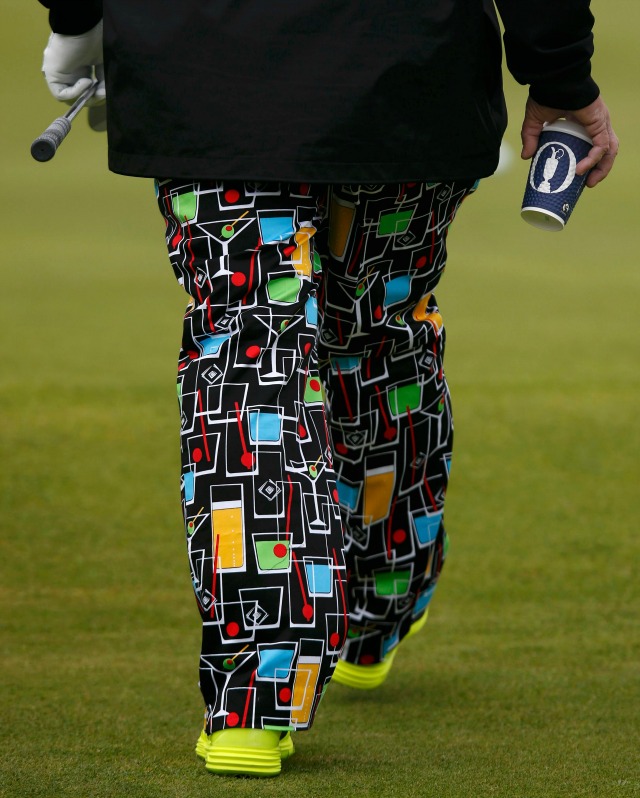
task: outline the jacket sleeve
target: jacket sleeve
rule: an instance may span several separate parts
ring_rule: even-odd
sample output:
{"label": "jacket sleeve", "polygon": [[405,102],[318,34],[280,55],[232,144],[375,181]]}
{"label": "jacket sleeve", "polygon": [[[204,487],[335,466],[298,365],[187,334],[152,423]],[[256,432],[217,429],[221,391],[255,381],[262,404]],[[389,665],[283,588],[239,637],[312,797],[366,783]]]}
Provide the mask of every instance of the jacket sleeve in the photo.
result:
{"label": "jacket sleeve", "polygon": [[94,27],[102,17],[102,0],[39,0],[40,3],[49,9],[49,24],[53,32],[69,35],[78,35],[84,33]]}
{"label": "jacket sleeve", "polygon": [[519,83],[530,85],[530,96],[541,104],[559,109],[572,110],[584,107],[594,101],[599,94],[599,88],[591,77],[591,59],[594,50],[592,29],[594,20],[589,8],[589,0],[495,0],[504,26],[504,41],[507,64],[510,72]]}

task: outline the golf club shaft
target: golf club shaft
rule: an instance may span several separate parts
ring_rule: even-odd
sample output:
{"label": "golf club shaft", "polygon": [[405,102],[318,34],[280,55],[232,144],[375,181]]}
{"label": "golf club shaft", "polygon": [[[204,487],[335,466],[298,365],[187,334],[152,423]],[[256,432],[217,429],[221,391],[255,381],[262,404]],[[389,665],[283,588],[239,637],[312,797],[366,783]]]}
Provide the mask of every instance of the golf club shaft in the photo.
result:
{"label": "golf club shaft", "polygon": [[35,139],[31,146],[31,153],[34,159],[43,162],[50,160],[55,154],[58,148],[70,130],[72,121],[95,92],[98,82],[94,81],[80,96],[71,107],[66,114],[55,119],[39,137]]}

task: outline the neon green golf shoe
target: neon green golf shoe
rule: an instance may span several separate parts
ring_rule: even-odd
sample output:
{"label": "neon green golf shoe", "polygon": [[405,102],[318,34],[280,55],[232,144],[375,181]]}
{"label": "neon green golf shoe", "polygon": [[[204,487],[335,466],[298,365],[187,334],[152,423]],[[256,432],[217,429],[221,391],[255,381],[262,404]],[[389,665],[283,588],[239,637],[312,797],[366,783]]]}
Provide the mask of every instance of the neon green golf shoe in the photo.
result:
{"label": "neon green golf shoe", "polygon": [[[339,660],[332,678],[337,682],[343,685],[358,689],[367,690],[378,688],[386,679],[391,669],[400,644],[387,654],[381,662],[368,665],[353,664],[343,660]],[[424,615],[412,624],[409,631],[401,643],[417,634],[426,624],[428,614],[428,610]]]}
{"label": "neon green golf shoe", "polygon": [[220,774],[265,777],[277,776],[281,769],[281,761],[286,759],[294,753],[295,749],[290,731],[283,735],[277,731],[257,729],[227,729],[208,735],[202,730],[196,744],[196,755],[205,761],[205,767],[211,772]]}

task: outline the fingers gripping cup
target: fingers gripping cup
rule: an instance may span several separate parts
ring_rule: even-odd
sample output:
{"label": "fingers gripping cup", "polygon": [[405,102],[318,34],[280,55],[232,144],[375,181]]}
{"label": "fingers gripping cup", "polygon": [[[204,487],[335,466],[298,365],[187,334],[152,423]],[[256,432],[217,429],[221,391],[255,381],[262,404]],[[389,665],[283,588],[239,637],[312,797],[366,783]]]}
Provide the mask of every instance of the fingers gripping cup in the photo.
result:
{"label": "fingers gripping cup", "polygon": [[584,187],[588,173],[576,176],[576,165],[591,150],[592,142],[582,125],[562,119],[544,126],[540,136],[538,149],[532,161],[521,210],[521,217],[531,225],[549,231],[559,231],[563,229],[571,214]]}

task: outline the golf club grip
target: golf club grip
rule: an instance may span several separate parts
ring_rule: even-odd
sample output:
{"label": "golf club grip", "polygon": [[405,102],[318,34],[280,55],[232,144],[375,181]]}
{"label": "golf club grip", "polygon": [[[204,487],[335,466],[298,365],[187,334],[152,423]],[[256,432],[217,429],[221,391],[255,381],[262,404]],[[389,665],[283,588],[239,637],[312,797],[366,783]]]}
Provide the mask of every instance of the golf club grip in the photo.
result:
{"label": "golf club grip", "polygon": [[57,149],[69,132],[71,128],[71,123],[65,116],[56,118],[46,129],[31,145],[31,153],[34,159],[42,162],[50,160],[54,156]]}

